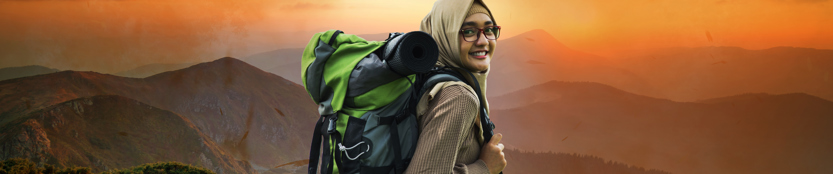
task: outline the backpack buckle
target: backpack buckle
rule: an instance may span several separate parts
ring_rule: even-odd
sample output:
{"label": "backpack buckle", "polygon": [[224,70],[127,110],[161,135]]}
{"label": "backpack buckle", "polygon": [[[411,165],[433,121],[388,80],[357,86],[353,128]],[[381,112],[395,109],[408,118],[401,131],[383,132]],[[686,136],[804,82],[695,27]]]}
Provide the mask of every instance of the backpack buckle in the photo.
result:
{"label": "backpack buckle", "polygon": [[336,128],[337,114],[334,114],[328,118],[328,122],[327,131],[328,134],[332,134],[336,132]]}

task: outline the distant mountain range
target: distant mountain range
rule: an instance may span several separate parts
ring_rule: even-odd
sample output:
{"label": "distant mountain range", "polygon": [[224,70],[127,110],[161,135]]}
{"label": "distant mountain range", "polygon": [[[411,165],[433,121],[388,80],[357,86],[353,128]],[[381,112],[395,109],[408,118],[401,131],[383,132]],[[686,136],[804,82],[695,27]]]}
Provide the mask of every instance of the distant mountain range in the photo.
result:
{"label": "distant mountain range", "polygon": [[596,82],[609,85],[632,93],[677,101],[693,101],[752,92],[777,94],[792,93],[806,93],[833,101],[833,50],[824,50],[807,48],[779,47],[761,50],[750,50],[734,47],[666,48],[638,51],[622,55],[621,57],[602,57],[570,49],[542,30],[533,30],[505,40],[499,40],[493,60],[489,80],[496,83],[489,83],[489,96],[497,96],[552,80],[563,81]]}
{"label": "distant mountain range", "polygon": [[4,68],[0,68],[0,81],[17,78],[24,77],[32,76],[36,75],[52,73],[60,71],[60,70],[55,69],[42,66],[34,65],[29,66],[13,67]]}
{"label": "distant mountain range", "polygon": [[[733,95],[745,93],[770,93],[774,94],[797,93],[806,93],[833,101],[833,50],[825,50],[808,48],[778,47],[760,50],[750,50],[734,47],[701,47],[699,48],[670,48],[650,50],[613,59],[613,64],[634,73],[638,76],[643,77],[657,93],[649,96],[672,99],[678,101],[692,101]],[[628,89],[628,85],[617,88]]]}
{"label": "distant mountain range", "polygon": [[[313,124],[318,117],[316,105],[311,101],[302,87],[276,75],[268,73],[234,58],[223,58],[211,62],[201,63],[181,70],[171,71],[144,78],[129,78],[91,72],[66,71],[23,78],[0,81],[0,112],[0,127],[15,127],[14,121],[26,118],[33,113],[42,112],[67,101],[103,95],[115,95],[134,100],[185,118],[227,154],[241,160],[248,161],[255,170],[266,171],[278,165],[308,158],[309,141]],[[174,158],[161,157],[153,159],[160,160],[174,160]],[[86,151],[81,148],[74,151]],[[115,114],[120,112],[110,111]]]}
{"label": "distant mountain range", "polygon": [[112,75],[115,75],[125,77],[139,78],[143,78],[151,76],[160,73],[168,71],[172,71],[182,69],[196,64],[198,63],[179,63],[175,64],[151,64],[140,66],[136,68],[130,70],[119,72]]}
{"label": "distant mountain range", "polygon": [[[806,93],[833,101],[833,54],[833,50],[827,50],[807,48],[779,47],[761,50],[750,50],[734,47],[663,48],[625,52],[615,57],[603,57],[572,49],[560,42],[544,30],[533,30],[513,37],[499,40],[492,63],[488,96],[498,96],[552,80],[563,81],[596,82],[613,86],[632,93],[677,101],[693,101],[745,93],[769,93],[773,94],[796,93]],[[303,51],[303,43],[295,48],[284,48],[243,57],[242,60],[263,70],[283,77],[297,84],[301,84],[300,57]],[[159,73],[180,69],[196,63],[184,63],[180,64],[149,64],[130,70],[115,73],[115,75],[127,77],[142,78]],[[53,72],[58,70],[39,70],[35,73],[25,73],[35,69],[28,66],[28,70],[0,70],[0,80]],[[358,35],[368,40],[383,40],[387,38],[387,33]]]}
{"label": "distant mountain range", "polygon": [[257,54],[245,57],[242,60],[262,70],[278,75],[298,84],[304,84],[301,80],[301,58],[304,48],[295,48],[291,49],[281,49]]}
{"label": "distant mountain range", "polygon": [[511,148],[539,151],[548,151],[589,155],[642,167],[683,174],[694,173],[832,173],[833,167],[826,165],[833,162],[833,136],[829,130],[833,125],[833,102],[817,97],[801,93],[773,95],[767,94],[745,94],[692,102],[678,102],[629,93],[607,85],[589,82],[564,82],[552,81],[504,95],[490,98],[491,116],[497,127],[496,131],[504,134],[503,142]]}
{"label": "distant mountain range", "polygon": [[[281,49],[265,52],[243,57],[242,60],[260,69],[278,75],[298,84],[304,84],[301,80],[301,58],[306,44],[297,46],[300,48],[293,48]],[[360,37],[372,41],[381,41],[387,39],[389,33],[382,33],[378,34],[357,35]]]}
{"label": "distant mountain range", "polygon": [[499,40],[491,64],[489,78],[488,94],[490,97],[502,95],[528,87],[554,80],[563,81],[587,81],[603,83],[618,87],[623,86],[633,87],[637,93],[647,93],[655,90],[648,85],[646,80],[630,71],[610,65],[609,59],[572,49],[561,43],[548,33],[542,30],[533,30],[510,38]]}

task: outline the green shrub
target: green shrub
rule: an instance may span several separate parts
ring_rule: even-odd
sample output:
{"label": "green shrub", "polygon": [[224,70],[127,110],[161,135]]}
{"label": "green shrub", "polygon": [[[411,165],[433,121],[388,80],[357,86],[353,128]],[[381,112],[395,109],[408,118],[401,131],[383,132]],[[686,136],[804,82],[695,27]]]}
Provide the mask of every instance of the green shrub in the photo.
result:
{"label": "green shrub", "polygon": [[0,174],[38,174],[42,173],[43,168],[38,168],[36,164],[26,159],[17,158],[14,158],[3,161],[0,165]]}
{"label": "green shrub", "polygon": [[[39,168],[35,163],[28,160],[29,159],[13,158],[0,162],[0,174],[92,174],[92,170],[87,167],[71,167],[60,169],[52,165],[46,164],[42,167]],[[204,168],[189,165],[177,162],[161,162],[157,163],[151,163],[124,169],[102,172],[99,174],[215,174],[214,172]]]}
{"label": "green shrub", "polygon": [[92,174],[92,172],[90,168],[86,167],[71,167],[69,168],[65,168],[55,173],[59,174]]}
{"label": "green shrub", "polygon": [[214,172],[205,168],[197,167],[177,162],[160,162],[158,163],[152,163],[125,169],[113,171],[104,172],[101,174],[214,174]]}

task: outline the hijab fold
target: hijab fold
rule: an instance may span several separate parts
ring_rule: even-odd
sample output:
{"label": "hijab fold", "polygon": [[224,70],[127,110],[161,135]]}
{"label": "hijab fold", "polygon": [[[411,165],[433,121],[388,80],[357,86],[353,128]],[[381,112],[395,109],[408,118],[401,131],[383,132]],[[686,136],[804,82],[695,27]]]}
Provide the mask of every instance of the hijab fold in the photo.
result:
{"label": "hijab fold", "polygon": [[[459,31],[473,3],[478,3],[486,8],[492,21],[497,24],[485,3],[480,0],[437,0],[431,11],[423,20],[420,27],[420,30],[429,34],[435,39],[439,48],[439,58],[436,66],[440,66],[455,67],[461,69],[465,69],[462,65],[460,54],[460,48]],[[488,102],[486,99],[486,78],[490,70],[480,72],[472,72],[476,78],[471,79],[468,72],[461,72],[472,85],[472,82],[477,81],[481,91],[482,98],[481,105],[482,103],[489,112]]]}

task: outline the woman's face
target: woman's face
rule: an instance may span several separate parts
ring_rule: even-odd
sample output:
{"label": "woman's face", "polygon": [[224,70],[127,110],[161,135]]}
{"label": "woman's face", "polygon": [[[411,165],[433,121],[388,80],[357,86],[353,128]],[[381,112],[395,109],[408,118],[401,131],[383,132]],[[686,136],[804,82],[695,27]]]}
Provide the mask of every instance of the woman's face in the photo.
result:
{"label": "woman's face", "polygon": [[462,66],[470,71],[476,72],[480,72],[488,70],[490,65],[490,61],[493,55],[496,45],[496,40],[490,40],[486,39],[484,34],[478,30],[488,26],[493,26],[494,24],[489,17],[489,16],[483,13],[475,13],[475,14],[468,16],[464,21],[460,29],[470,28],[474,28],[478,36],[476,40],[469,42],[464,39],[463,35],[459,34],[458,35],[461,44],[460,47],[460,55]]}

